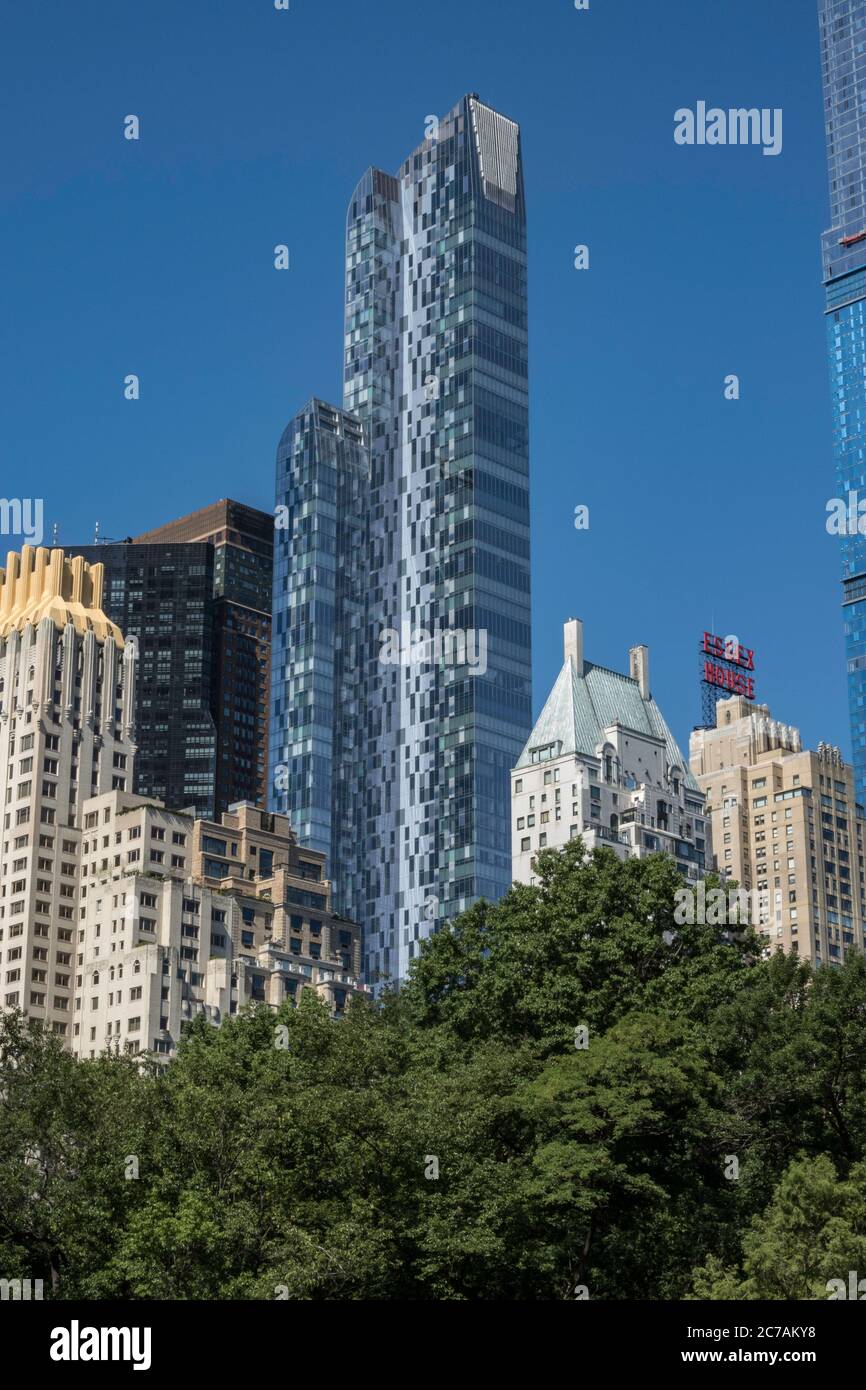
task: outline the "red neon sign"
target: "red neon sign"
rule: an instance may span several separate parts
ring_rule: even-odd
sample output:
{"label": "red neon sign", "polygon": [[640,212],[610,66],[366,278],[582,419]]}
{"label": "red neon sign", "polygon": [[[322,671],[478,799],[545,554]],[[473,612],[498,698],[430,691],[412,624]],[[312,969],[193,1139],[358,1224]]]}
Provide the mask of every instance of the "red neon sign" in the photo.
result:
{"label": "red neon sign", "polygon": [[709,656],[722,661],[733,664],[751,671],[755,671],[754,651],[741,646],[735,639],[724,639],[705,631],[703,635],[702,649]]}
{"label": "red neon sign", "polygon": [[704,664],[704,681],[724,689],[735,695],[741,695],[750,700],[754,699],[754,679],[728,666],[717,665],[707,660]]}

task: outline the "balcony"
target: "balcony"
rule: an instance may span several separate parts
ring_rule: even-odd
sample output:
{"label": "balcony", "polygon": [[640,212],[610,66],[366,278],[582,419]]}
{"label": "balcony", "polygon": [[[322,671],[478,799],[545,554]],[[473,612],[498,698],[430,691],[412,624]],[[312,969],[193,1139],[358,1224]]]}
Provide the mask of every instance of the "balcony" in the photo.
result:
{"label": "balcony", "polygon": [[603,840],[615,843],[627,845],[631,843],[628,837],[620,831],[616,831],[603,825],[586,827],[583,833],[584,835],[593,834]]}

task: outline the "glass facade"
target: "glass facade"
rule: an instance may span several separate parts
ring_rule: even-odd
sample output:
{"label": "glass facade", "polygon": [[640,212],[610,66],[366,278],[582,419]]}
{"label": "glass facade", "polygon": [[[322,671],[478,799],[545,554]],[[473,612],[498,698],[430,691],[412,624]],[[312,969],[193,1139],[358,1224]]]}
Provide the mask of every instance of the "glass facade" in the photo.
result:
{"label": "glass facade", "polygon": [[469,95],[441,120],[428,119],[426,136],[395,175],[369,168],[353,193],[347,216],[344,411],[314,399],[290,422],[278,446],[277,465],[270,768],[272,809],[287,812],[302,843],[327,853],[338,909],[363,924],[365,973],[372,984],[403,978],[422,938],[482,896],[495,901],[510,887],[509,777],[531,728],[527,318],[525,212],[518,126]]}
{"label": "glass facade", "polygon": [[360,923],[365,771],[364,616],[368,585],[367,542],[369,499],[369,458],[360,421],[319,400],[311,400],[286,427],[277,450],[270,756],[271,809],[288,814],[301,844],[326,854],[336,911]]}
{"label": "glass facade", "polygon": [[213,642],[212,708],[217,730],[217,759],[214,804],[218,814],[244,799],[262,807],[268,805],[267,748],[269,724],[271,605],[274,516],[231,499],[222,500],[137,537],[134,543],[207,542],[213,546],[214,637]]}
{"label": "glass facade", "polygon": [[[365,966],[370,982],[404,977],[420,939],[482,895],[495,901],[510,887],[509,776],[531,729],[526,227],[519,128],[471,94],[438,122],[428,119],[425,137],[394,176],[369,168],[353,193],[347,216],[344,406],[363,421],[370,449],[368,566],[365,659],[366,737],[365,823],[361,857]],[[438,649],[428,641],[445,631],[467,645]],[[397,633],[400,654],[386,663],[381,657]]]}
{"label": "glass facade", "polygon": [[[822,240],[837,496],[844,498],[853,491],[865,498],[864,447],[866,443],[866,181],[866,0],[819,0],[821,53],[830,190],[831,226]],[[844,621],[853,760],[858,801],[866,803],[866,537],[856,534],[841,539]]]}
{"label": "glass facade", "polygon": [[213,819],[216,795],[217,729],[214,714],[214,550],[209,544],[104,544],[72,547],[69,552],[105,566],[103,609],[125,636],[139,638],[139,674],[136,693],[136,747],[133,790],[140,795],[156,797],[172,809],[194,808],[197,816]]}

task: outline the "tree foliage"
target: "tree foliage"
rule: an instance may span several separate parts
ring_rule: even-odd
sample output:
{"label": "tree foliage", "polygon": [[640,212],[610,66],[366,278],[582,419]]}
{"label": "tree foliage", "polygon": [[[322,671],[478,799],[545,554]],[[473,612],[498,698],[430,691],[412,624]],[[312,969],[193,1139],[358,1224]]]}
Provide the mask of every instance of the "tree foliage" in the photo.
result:
{"label": "tree foliage", "polygon": [[276,1014],[260,1006],[213,1028],[201,1018],[188,1028],[170,1067],[110,1057],[74,1062],[51,1035],[11,1013],[0,1019],[0,1276],[42,1278],[54,1298],[538,1300],[827,1297],[826,1283],[866,1264],[866,962],[815,972],[792,957],[764,958],[756,938],[733,939],[716,926],[676,924],[673,898],[682,881],[667,857],[622,863],[607,849],[588,855],[578,840],[563,852],[539,856],[537,887],[517,886],[499,905],[478,904],[424,945],[407,984],[375,1005],[355,1003],[338,1023],[312,993]]}

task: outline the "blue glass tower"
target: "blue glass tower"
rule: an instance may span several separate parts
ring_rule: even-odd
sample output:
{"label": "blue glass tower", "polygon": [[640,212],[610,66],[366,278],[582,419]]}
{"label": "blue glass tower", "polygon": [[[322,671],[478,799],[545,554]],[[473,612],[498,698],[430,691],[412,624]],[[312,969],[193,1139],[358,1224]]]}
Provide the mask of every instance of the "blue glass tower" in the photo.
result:
{"label": "blue glass tower", "polygon": [[482,896],[495,901],[511,887],[510,774],[531,728],[527,320],[525,211],[518,126],[469,95],[441,120],[427,119],[424,138],[395,175],[369,168],[352,195],[347,218],[344,410],[313,399],[285,429],[277,457],[270,760],[273,808],[289,813],[301,842],[327,853],[338,909],[363,924],[365,974],[372,983],[403,978],[422,938]]}
{"label": "blue glass tower", "polygon": [[335,910],[361,923],[363,919],[362,856],[364,817],[366,704],[364,699],[366,598],[368,593],[367,524],[369,505],[369,458],[361,422],[319,399],[311,399],[285,428],[277,450],[271,681],[270,766],[270,808],[288,815],[301,844],[326,854]]}
{"label": "blue glass tower", "polygon": [[[866,0],[819,0],[821,55],[830,188],[831,227],[822,238],[837,496],[844,498],[854,492],[866,499],[864,452],[866,448],[866,172]],[[866,803],[866,537],[856,534],[841,538],[844,624],[853,760],[858,801]]]}
{"label": "blue glass tower", "polygon": [[[344,407],[363,421],[370,450],[370,523],[366,666],[368,711],[365,836],[363,845],[365,957],[368,979],[402,978],[423,937],[478,898],[499,899],[511,883],[509,816],[510,774],[531,728],[526,227],[519,127],[470,94],[438,121],[428,117],[423,139],[395,174],[368,168],[353,194],[347,215]],[[424,639],[445,633],[452,646],[425,659]],[[382,661],[387,634],[400,634],[400,659]],[[460,661],[472,647],[477,658],[483,644],[484,660]]]}

